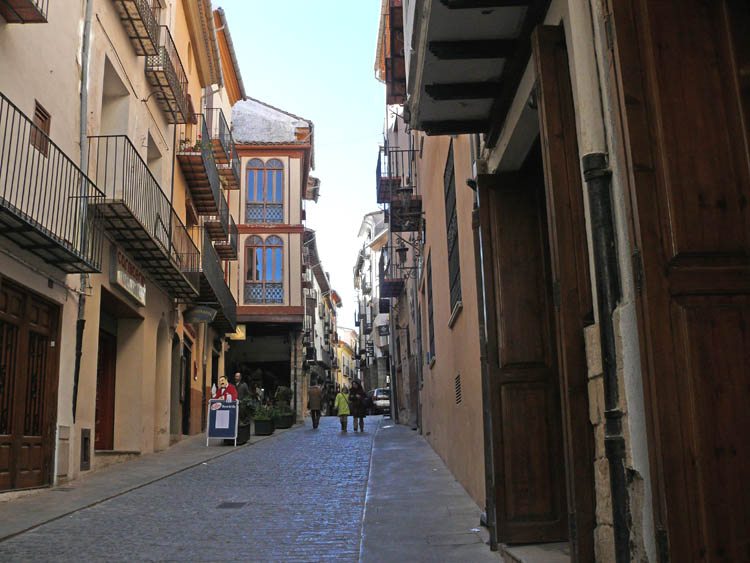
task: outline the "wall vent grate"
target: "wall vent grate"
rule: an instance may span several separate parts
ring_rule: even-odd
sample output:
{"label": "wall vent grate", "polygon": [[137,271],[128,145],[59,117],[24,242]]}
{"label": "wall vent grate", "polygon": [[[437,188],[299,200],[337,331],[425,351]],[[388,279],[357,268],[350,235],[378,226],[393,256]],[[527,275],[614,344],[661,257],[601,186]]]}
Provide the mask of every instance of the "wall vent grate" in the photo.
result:
{"label": "wall vent grate", "polygon": [[455,397],[456,403],[457,405],[461,403],[462,401],[462,395],[461,376],[459,373],[455,378]]}

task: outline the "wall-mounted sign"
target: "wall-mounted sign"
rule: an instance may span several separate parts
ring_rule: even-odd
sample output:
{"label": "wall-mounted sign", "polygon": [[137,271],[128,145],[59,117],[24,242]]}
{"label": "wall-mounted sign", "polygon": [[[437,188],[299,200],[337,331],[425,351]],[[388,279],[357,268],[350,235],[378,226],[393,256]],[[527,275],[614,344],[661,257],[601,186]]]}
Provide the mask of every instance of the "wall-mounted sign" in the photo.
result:
{"label": "wall-mounted sign", "polygon": [[242,324],[238,324],[234,333],[228,333],[227,336],[232,340],[246,340],[246,325]]}
{"label": "wall-mounted sign", "polygon": [[130,258],[123,253],[120,249],[113,245],[111,248],[110,267],[110,282],[121,289],[142,306],[146,306],[146,283],[145,276]]}
{"label": "wall-mounted sign", "polygon": [[212,323],[217,313],[217,309],[206,306],[198,305],[183,311],[183,318],[185,322],[190,324],[201,323]]}
{"label": "wall-mounted sign", "polygon": [[379,336],[388,336],[389,334],[389,326],[387,325],[382,325],[378,326],[378,332]]}

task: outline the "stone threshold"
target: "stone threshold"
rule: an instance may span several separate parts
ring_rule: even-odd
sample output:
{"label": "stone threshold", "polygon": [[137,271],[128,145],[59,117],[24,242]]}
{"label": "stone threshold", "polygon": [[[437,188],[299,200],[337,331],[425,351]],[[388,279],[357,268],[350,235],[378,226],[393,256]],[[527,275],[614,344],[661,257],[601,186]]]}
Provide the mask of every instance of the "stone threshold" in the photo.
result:
{"label": "stone threshold", "polygon": [[570,563],[571,560],[568,542],[559,542],[555,543],[548,543],[521,545],[515,545],[511,546],[503,544],[499,545],[501,554],[505,563]]}

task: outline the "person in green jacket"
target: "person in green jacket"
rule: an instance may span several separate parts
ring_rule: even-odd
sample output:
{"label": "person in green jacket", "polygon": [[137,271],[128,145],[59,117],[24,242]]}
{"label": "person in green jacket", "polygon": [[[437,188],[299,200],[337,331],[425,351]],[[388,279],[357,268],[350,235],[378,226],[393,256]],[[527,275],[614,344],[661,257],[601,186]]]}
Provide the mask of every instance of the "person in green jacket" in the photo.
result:
{"label": "person in green jacket", "polygon": [[347,432],[347,423],[350,412],[350,406],[346,395],[349,390],[345,386],[337,395],[335,399],[334,407],[340,419],[341,427],[341,432]]}

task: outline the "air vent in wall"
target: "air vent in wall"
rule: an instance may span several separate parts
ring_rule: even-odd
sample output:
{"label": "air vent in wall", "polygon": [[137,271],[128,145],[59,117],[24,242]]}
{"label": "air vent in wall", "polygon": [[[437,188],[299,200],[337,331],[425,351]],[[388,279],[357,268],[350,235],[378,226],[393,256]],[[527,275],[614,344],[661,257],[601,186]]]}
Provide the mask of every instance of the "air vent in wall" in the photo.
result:
{"label": "air vent in wall", "polygon": [[461,377],[459,373],[455,378],[455,397],[456,403],[457,405],[461,403],[462,399],[462,396]]}

